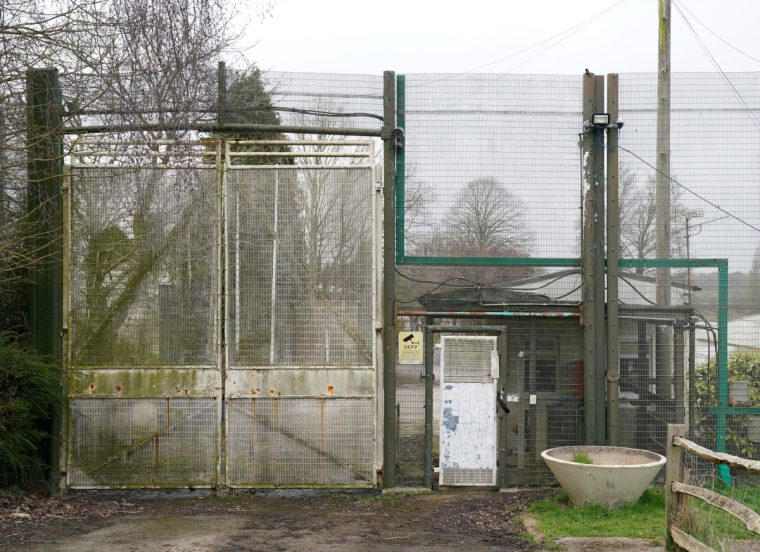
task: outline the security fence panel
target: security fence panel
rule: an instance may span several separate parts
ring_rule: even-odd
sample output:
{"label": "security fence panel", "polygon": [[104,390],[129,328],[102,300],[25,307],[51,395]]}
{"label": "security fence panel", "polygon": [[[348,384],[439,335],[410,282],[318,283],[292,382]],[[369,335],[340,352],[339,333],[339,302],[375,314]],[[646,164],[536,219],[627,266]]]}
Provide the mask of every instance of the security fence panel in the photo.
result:
{"label": "security fence panel", "polygon": [[[760,363],[758,248],[760,241],[760,198],[756,183],[760,178],[760,103],[760,73],[672,73],[668,141],[658,139],[658,76],[654,74],[620,74],[620,115],[625,124],[620,133],[621,256],[633,261],[621,271],[620,285],[621,295],[621,443],[664,453],[667,422],[689,425],[689,438],[709,448],[757,460],[760,453],[753,430],[760,399],[756,366]],[[651,260],[657,257],[670,257],[670,267],[634,264],[638,259]],[[696,463],[692,471],[714,473],[714,466]],[[719,473],[725,483],[731,479],[725,466]]]}
{"label": "security fence panel", "polygon": [[218,359],[219,268],[217,259],[219,182],[216,166],[202,161],[215,153],[214,144],[82,142],[74,149],[68,182],[66,253],[67,263],[66,293],[68,429],[67,484],[72,488],[113,487],[209,487],[217,485],[220,393],[221,381]]}
{"label": "security fence panel", "polygon": [[578,136],[582,126],[582,76],[485,74],[405,74],[398,81],[398,125],[406,131],[400,154],[397,228],[399,256],[403,265],[403,257],[515,257],[558,258],[579,257],[580,154]]}
{"label": "security fence panel", "polygon": [[[228,406],[226,464],[228,485],[245,487],[322,485],[367,486],[375,485],[376,343],[374,323],[377,319],[377,248],[376,225],[378,192],[374,180],[374,143],[366,141],[300,141],[290,142],[236,142],[227,150],[226,195],[227,346],[229,367],[225,387]],[[276,149],[265,154],[259,150],[268,145]]]}

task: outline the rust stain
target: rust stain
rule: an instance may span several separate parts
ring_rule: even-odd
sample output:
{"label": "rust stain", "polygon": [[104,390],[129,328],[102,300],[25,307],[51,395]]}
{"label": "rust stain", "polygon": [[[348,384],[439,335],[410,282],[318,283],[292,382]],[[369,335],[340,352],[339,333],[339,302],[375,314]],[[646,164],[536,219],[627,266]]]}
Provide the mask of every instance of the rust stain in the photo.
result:
{"label": "rust stain", "polygon": [[117,384],[113,386],[114,391],[118,394],[121,395],[122,393],[122,386],[118,384]]}
{"label": "rust stain", "polygon": [[94,394],[95,390],[95,385],[94,383],[90,383],[87,388],[88,392],[90,395]]}
{"label": "rust stain", "polygon": [[335,391],[334,387],[332,384],[328,384],[327,389],[328,396],[329,395],[334,395],[334,391]]}
{"label": "rust stain", "polygon": [[319,409],[320,438],[320,449],[325,451],[325,445],[324,441],[325,437],[325,404],[326,398],[320,398]]}
{"label": "rust stain", "polygon": [[275,396],[275,390],[273,389],[269,389],[269,395],[271,396]]}

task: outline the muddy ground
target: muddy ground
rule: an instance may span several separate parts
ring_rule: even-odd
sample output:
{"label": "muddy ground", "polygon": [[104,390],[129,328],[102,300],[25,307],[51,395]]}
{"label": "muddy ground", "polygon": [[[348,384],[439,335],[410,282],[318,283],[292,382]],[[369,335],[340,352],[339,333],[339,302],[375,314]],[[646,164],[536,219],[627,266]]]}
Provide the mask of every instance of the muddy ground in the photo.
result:
{"label": "muddy ground", "polygon": [[520,516],[531,502],[546,496],[547,491],[529,491],[514,493],[460,491],[420,495],[383,495],[372,493],[283,492],[240,496],[169,496],[165,494],[113,495],[96,494],[76,495],[65,499],[15,498],[0,499],[0,548],[27,551],[176,551],[185,552],[206,551],[371,550],[487,550],[527,551],[539,549],[521,527]]}

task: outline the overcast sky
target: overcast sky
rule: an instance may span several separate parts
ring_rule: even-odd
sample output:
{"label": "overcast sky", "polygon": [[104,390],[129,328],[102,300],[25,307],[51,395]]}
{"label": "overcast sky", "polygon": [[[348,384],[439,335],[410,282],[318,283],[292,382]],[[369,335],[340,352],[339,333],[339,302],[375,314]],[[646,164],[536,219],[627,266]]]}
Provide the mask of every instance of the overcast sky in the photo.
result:
{"label": "overcast sky", "polygon": [[[402,72],[457,72],[466,71],[506,56],[560,33],[616,4],[618,0],[534,0],[530,2],[486,0],[453,1],[445,0],[387,0],[380,2],[353,0],[274,0],[270,17],[262,22],[254,19],[247,25],[243,46],[248,47],[247,56],[264,70],[378,73],[387,68]],[[657,0],[627,0],[554,46],[553,42],[482,69],[490,72],[553,73],[576,74],[587,68],[596,73],[654,71],[657,67]],[[760,60],[760,44],[757,40],[757,27],[760,22],[760,3],[756,0],[680,0],[696,17],[737,48]],[[674,6],[672,34],[672,71],[714,71]],[[694,20],[693,24],[725,71],[758,71],[760,64],[736,52],[709,33]]]}
{"label": "overcast sky", "polygon": [[[477,69],[481,72],[580,75],[586,68],[596,73],[657,72],[658,0],[535,0],[531,2],[471,0],[467,2],[417,0],[374,2],[331,0],[280,0],[273,2],[270,16],[261,21],[252,16],[242,45],[247,58],[263,70],[379,74],[386,69],[409,74],[407,83],[415,82],[413,73],[460,73]],[[682,203],[703,213],[699,220],[710,221],[692,243],[691,256],[729,257],[732,270],[750,270],[754,249],[760,245],[760,232],[730,218],[704,200],[715,203],[760,228],[760,117],[749,115],[701,49],[674,4],[672,16],[672,72],[709,72],[713,75],[674,77],[672,173],[702,198],[683,192]],[[533,254],[547,256],[575,255],[578,198],[577,137],[580,121],[547,121],[533,130],[531,148],[521,149],[499,131],[519,124],[504,118],[470,120],[454,114],[440,123],[446,130],[454,120],[468,140],[460,140],[455,133],[441,134],[430,117],[415,127],[414,115],[407,114],[407,165],[414,165],[418,179],[436,186],[436,202],[423,217],[440,220],[463,182],[479,176],[492,176],[505,183],[529,205],[525,215],[536,239]],[[760,45],[756,34],[760,16],[760,0],[680,0],[697,33],[749,105],[760,105],[760,61]],[[539,107],[550,100],[581,99],[579,90],[564,90],[561,80],[551,81],[545,97],[531,96],[530,79],[497,79],[486,77],[454,78],[425,89],[437,108],[462,108],[461,98],[469,98],[478,109]],[[654,163],[656,81],[643,74],[621,78],[621,99],[625,107],[622,143]],[[643,182],[654,173],[630,156],[621,159]],[[430,103],[416,100],[409,84],[407,110]],[[528,86],[528,100],[519,100],[522,86]],[[710,33],[710,29],[746,55],[740,53]],[[510,55],[540,43],[537,47],[515,56]],[[576,27],[606,10],[597,20]],[[456,159],[448,165],[440,159]]]}

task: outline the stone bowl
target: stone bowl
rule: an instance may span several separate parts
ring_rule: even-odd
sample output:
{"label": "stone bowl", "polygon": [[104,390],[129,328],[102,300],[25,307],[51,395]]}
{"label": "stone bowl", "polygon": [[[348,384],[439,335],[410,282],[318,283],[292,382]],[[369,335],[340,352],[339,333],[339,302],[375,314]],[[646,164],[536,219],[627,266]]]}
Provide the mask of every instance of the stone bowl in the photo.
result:
{"label": "stone bowl", "polygon": [[[574,505],[598,504],[612,508],[637,501],[656,476],[667,460],[662,455],[646,450],[621,447],[584,445],[559,447],[546,450],[540,454]],[[576,453],[585,453],[592,460],[591,464],[573,462]]]}

